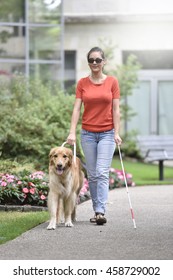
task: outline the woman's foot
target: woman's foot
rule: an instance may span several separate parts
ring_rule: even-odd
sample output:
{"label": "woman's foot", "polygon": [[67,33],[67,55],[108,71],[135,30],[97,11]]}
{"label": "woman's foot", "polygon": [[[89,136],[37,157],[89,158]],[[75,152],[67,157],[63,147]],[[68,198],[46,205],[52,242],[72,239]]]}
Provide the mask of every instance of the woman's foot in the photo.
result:
{"label": "woman's foot", "polygon": [[96,223],[96,215],[92,218],[90,218],[90,222],[92,223]]}
{"label": "woman's foot", "polygon": [[96,216],[96,221],[97,225],[102,225],[107,222],[106,218],[105,218],[104,214],[100,213],[97,213]]}

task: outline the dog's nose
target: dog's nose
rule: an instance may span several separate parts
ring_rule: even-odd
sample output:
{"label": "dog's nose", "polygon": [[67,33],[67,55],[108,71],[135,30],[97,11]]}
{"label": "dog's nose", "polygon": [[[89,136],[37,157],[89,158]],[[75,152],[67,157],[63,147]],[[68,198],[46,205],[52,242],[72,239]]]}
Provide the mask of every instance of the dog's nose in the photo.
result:
{"label": "dog's nose", "polygon": [[62,164],[57,164],[57,166],[59,169],[62,168]]}

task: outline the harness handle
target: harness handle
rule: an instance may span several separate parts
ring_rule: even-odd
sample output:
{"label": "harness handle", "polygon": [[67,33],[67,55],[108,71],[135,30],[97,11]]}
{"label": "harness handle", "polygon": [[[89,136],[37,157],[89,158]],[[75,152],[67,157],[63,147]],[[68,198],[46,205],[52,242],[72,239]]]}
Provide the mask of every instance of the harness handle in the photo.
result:
{"label": "harness handle", "polygon": [[[75,166],[76,164],[76,143],[74,143],[73,147],[74,145],[73,149],[74,161]],[[65,144],[67,144],[67,142],[65,142],[60,146],[63,147],[64,147]]]}

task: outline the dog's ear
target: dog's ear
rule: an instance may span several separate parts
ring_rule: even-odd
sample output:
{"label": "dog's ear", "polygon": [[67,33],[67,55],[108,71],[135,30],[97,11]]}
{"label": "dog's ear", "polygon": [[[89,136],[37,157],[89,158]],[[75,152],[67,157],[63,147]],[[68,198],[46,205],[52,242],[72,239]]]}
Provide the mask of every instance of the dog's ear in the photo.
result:
{"label": "dog's ear", "polygon": [[52,148],[49,153],[49,158],[50,164],[54,164],[52,162],[52,156],[53,156],[56,149],[56,147],[54,148]]}
{"label": "dog's ear", "polygon": [[68,156],[69,160],[68,165],[71,166],[72,164],[73,157],[73,153],[71,149],[68,149]]}
{"label": "dog's ear", "polygon": [[49,157],[50,159],[52,155],[55,149],[56,148],[52,148],[49,153]]}

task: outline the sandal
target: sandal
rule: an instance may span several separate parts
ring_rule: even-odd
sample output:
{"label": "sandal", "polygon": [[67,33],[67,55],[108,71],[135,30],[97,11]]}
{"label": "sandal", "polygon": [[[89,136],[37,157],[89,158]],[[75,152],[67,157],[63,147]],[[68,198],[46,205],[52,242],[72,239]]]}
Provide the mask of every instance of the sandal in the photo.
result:
{"label": "sandal", "polygon": [[90,222],[92,223],[96,223],[96,215],[92,218],[90,218]]}
{"label": "sandal", "polygon": [[96,221],[97,225],[102,225],[107,222],[107,221],[105,217],[102,213],[98,213],[96,216]]}

